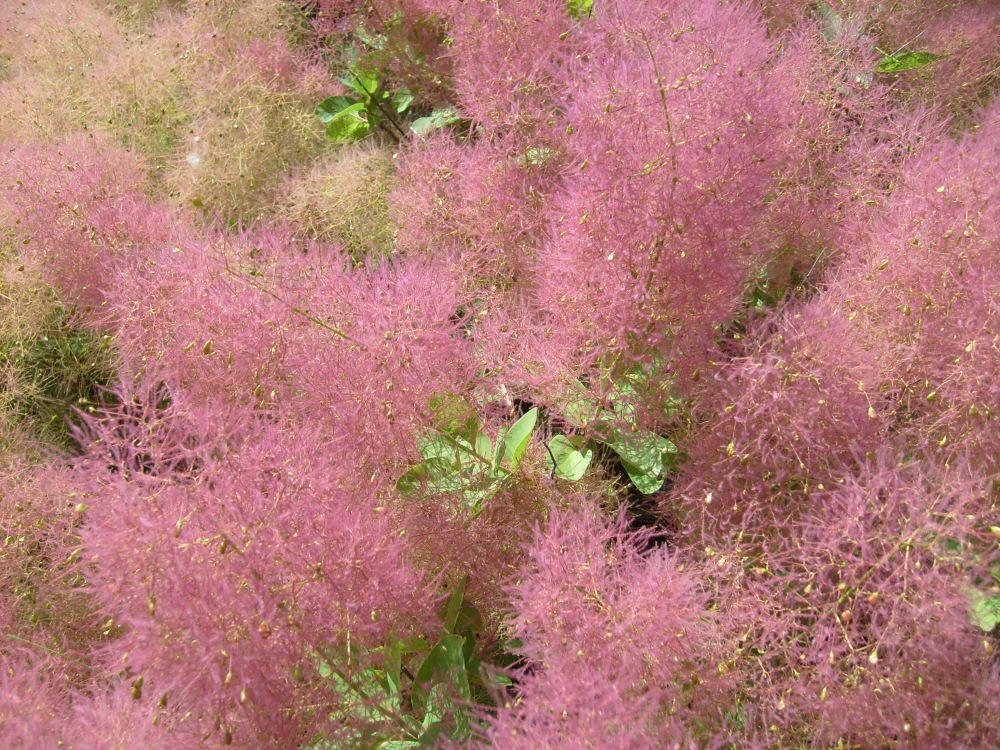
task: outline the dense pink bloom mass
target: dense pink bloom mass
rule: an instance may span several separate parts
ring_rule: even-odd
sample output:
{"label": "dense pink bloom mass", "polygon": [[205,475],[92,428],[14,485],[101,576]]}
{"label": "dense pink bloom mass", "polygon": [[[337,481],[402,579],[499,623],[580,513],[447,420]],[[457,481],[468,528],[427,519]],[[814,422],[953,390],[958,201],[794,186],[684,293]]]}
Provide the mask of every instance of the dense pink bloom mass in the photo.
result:
{"label": "dense pink bloom mass", "polygon": [[[994,748],[1000,746],[1000,247],[999,3],[749,0],[277,0],[117,3],[46,0],[47,11],[0,11],[0,105],[0,333],[0,747],[9,748],[558,748]],[[312,109],[331,91],[356,125],[372,126],[366,144],[326,143]],[[36,423],[56,401],[72,416],[60,448],[43,441],[63,425]],[[56,387],[80,369],[103,374],[71,398]]]}

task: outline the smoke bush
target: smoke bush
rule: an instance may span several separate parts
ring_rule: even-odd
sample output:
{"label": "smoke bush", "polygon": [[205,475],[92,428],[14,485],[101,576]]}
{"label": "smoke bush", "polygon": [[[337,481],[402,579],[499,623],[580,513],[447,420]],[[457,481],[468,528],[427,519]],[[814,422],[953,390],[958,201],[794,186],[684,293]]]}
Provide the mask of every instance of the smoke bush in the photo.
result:
{"label": "smoke bush", "polygon": [[31,654],[46,666],[37,670],[38,675],[46,673],[55,685],[54,689],[63,691],[83,685],[90,676],[92,647],[101,636],[97,622],[98,608],[85,588],[79,558],[79,530],[83,511],[81,494],[72,476],[63,469],[35,467],[23,461],[12,463],[0,478],[0,527],[4,541],[0,551],[0,598],[3,602],[3,649]]}
{"label": "smoke bush", "polygon": [[91,575],[93,587],[125,632],[111,647],[122,657],[138,698],[161,707],[164,721],[181,733],[235,735],[242,744],[303,739],[326,718],[306,709],[317,702],[340,703],[334,683],[319,680],[316,657],[343,642],[375,648],[391,633],[425,628],[432,604],[420,575],[407,563],[404,543],[390,526],[377,495],[378,486],[353,473],[352,446],[302,424],[294,432],[279,419],[264,422],[245,412],[186,406],[178,391],[164,386],[149,373],[117,394],[121,406],[91,423],[86,453],[76,468],[90,507],[82,537],[87,559],[99,564]]}
{"label": "smoke bush", "polygon": [[594,502],[574,497],[575,508],[554,512],[527,550],[528,560],[511,592],[514,614],[509,626],[529,664],[518,676],[517,698],[510,697],[489,729],[489,737],[497,746],[510,747],[673,747],[691,735],[693,722],[718,723],[725,701],[709,671],[719,635],[696,576],[663,550],[645,556],[638,551],[643,540],[624,532],[622,514],[609,523]]}
{"label": "smoke bush", "polygon": [[[56,305],[113,351],[116,386],[79,403],[73,455],[4,446],[0,461],[0,745],[343,748],[363,742],[514,747],[995,747],[1000,736],[996,631],[988,632],[997,591],[998,214],[995,181],[1000,104],[980,109],[995,87],[995,2],[843,3],[609,0],[586,7],[561,0],[319,0],[142,4],[125,27],[123,4],[51,0],[4,15],[1,99],[10,140],[0,159],[0,377],[3,442],[15,440],[18,378],[37,367],[25,339],[45,336]],[[405,118],[452,106],[462,120],[386,148],[349,147],[323,158],[315,105],[336,87],[330,74],[372,69],[387,90],[415,94]],[[549,465],[556,436],[596,449],[578,485]],[[485,460],[480,448],[529,410],[536,421],[516,454]],[[628,437],[662,449],[653,497],[629,469]],[[487,462],[495,483],[470,513],[464,458]],[[463,581],[466,607],[443,618],[450,648],[432,651],[442,632],[439,587]],[[435,465],[459,478],[410,493],[405,481],[443,445]],[[910,50],[948,55],[897,75],[877,69],[890,55]],[[451,435],[475,420],[475,458]],[[480,659],[506,668],[507,689],[476,668]]]}
{"label": "smoke bush", "polygon": [[317,265],[314,271],[284,283],[285,290],[302,293],[303,307],[319,320],[329,321],[343,336],[313,324],[305,331],[288,358],[296,374],[297,403],[339,435],[349,436],[358,447],[361,464],[371,472],[381,472],[407,454],[414,455],[414,430],[429,422],[432,396],[467,393],[474,374],[475,361],[470,355],[470,344],[462,335],[456,315],[466,299],[459,284],[461,273],[444,259],[414,259],[385,263],[373,269],[349,269],[344,261]]}
{"label": "smoke bush", "polygon": [[989,657],[992,647],[969,622],[959,571],[968,561],[963,541],[976,533],[970,519],[982,518],[987,501],[980,487],[968,484],[940,466],[908,464],[891,451],[879,450],[855,475],[808,496],[811,503],[777,533],[763,524],[733,533],[714,548],[721,615],[739,639],[729,668],[744,669],[747,694],[741,700],[748,726],[766,727],[777,747],[787,742],[823,746],[843,741],[870,748],[892,737],[908,747],[979,746],[979,738],[996,737],[999,715],[995,692],[996,670]]}
{"label": "smoke bush", "polygon": [[[708,421],[685,449],[689,458],[678,483],[696,515],[727,527],[782,527],[801,507],[808,507],[811,493],[829,487],[855,469],[857,458],[881,443],[891,419],[884,395],[877,390],[879,369],[874,355],[852,345],[849,322],[820,298],[799,311],[791,310],[778,323],[760,324],[767,336],[753,329],[749,333],[751,340],[764,338],[752,355],[734,360],[716,374],[720,381],[698,406]],[[763,518],[748,520],[760,512]]]}
{"label": "smoke bush", "polygon": [[[401,154],[398,188],[391,199],[399,224],[397,247],[402,254],[424,254],[449,257],[467,272],[469,291],[481,299],[502,304],[504,291],[510,288],[520,290],[533,279],[531,261],[548,226],[549,195],[557,188],[561,158],[556,139],[534,141],[514,132],[468,146],[442,136],[431,137]],[[532,163],[533,155],[544,155],[545,164]]]}
{"label": "smoke bush", "polygon": [[855,262],[844,268],[838,297],[854,323],[856,341],[880,355],[882,376],[900,396],[901,426],[921,448],[941,447],[948,456],[954,451],[972,451],[989,473],[996,473],[996,429],[988,429],[997,401],[997,358],[989,353],[998,337],[997,304],[998,267],[995,249],[1000,225],[995,188],[989,176],[997,157],[999,109],[994,105],[986,114],[981,131],[959,143],[946,141],[926,150],[908,165],[890,201]]}
{"label": "smoke bush", "polygon": [[65,705],[58,694],[58,690],[43,676],[44,666],[39,664],[39,660],[46,661],[44,657],[33,656],[17,653],[21,649],[12,649],[5,643],[2,651],[4,668],[0,673],[0,743],[12,750],[29,750],[42,744],[55,746],[58,741],[57,722],[65,710]]}
{"label": "smoke bush", "polygon": [[981,133],[960,143],[930,142],[898,168],[899,182],[873,217],[867,232],[813,298],[751,326],[743,354],[719,369],[700,406],[711,419],[686,448],[691,459],[678,481],[675,498],[683,498],[690,539],[719,563],[720,611],[734,617],[734,630],[742,633],[734,666],[751,654],[764,669],[742,683],[754,685],[744,708],[748,723],[776,733],[770,742],[879,744],[888,736],[914,747],[977,746],[979,736],[996,736],[997,707],[990,691],[996,675],[988,657],[994,647],[970,629],[964,584],[988,578],[996,555],[976,541],[984,524],[993,523],[994,436],[985,404],[995,402],[994,362],[975,350],[994,337],[995,285],[989,243],[996,224],[990,187],[978,180],[996,152],[989,112]]}
{"label": "smoke bush", "polygon": [[161,37],[182,47],[178,64],[188,85],[199,93],[185,104],[192,124],[164,173],[169,195],[183,204],[203,205],[211,216],[238,216],[250,221],[269,213],[285,175],[319,155],[323,143],[322,132],[312,110],[331,88],[321,68],[307,59],[305,51],[293,48],[291,36],[296,23],[287,4],[266,0],[252,4],[212,3],[194,10],[173,27],[162,30]]}
{"label": "smoke bush", "polygon": [[364,147],[335,154],[319,160],[305,172],[289,180],[283,204],[278,215],[297,228],[304,236],[326,243],[344,246],[354,260],[360,262],[367,256],[387,255],[394,249],[396,228],[387,197],[395,181],[396,171],[392,152],[385,148]]}
{"label": "smoke bush", "polygon": [[[552,314],[552,323],[582,350],[668,350],[677,359],[700,356],[715,326],[725,321],[737,303],[755,255],[762,251],[753,234],[754,220],[748,210],[765,200],[775,170],[783,169],[782,133],[790,106],[783,98],[781,82],[769,80],[766,68],[770,54],[763,28],[746,7],[676,4],[667,12],[631,3],[608,17],[606,28],[594,30],[592,47],[566,75],[576,82],[565,118],[574,130],[568,144],[576,169],[555,209],[554,237],[540,249],[536,270],[538,302]],[[614,201],[614,212],[600,210],[605,201]]]}
{"label": "smoke bush", "polygon": [[413,430],[426,422],[432,395],[467,391],[473,363],[454,316],[464,302],[454,269],[438,261],[418,258],[354,267],[348,256],[332,248],[296,242],[290,230],[259,228],[239,233],[193,232],[157,249],[147,263],[135,263],[122,270],[109,297],[108,313],[116,322],[120,350],[135,366],[154,360],[196,400],[272,408],[277,405],[325,425],[332,435],[351,435],[369,472],[384,472],[387,461],[396,466],[413,450]]}
{"label": "smoke bush", "polygon": [[147,263],[132,264],[122,270],[109,297],[109,312],[116,322],[119,348],[128,362],[158,361],[186,390],[190,398],[225,399],[236,404],[273,402],[283,390],[284,373],[281,369],[288,331],[308,324],[293,312],[293,303],[267,294],[277,259],[297,251],[289,232],[273,231],[248,232],[235,237],[209,232],[191,232],[157,248]]}
{"label": "smoke bush", "polygon": [[136,261],[170,236],[172,216],[169,209],[151,206],[140,191],[144,181],[141,161],[105,141],[79,136],[55,146],[33,145],[6,149],[0,168],[0,215],[13,224],[26,247],[21,254],[58,292],[67,305],[80,305],[96,313],[104,300],[104,293],[120,265]]}
{"label": "smoke bush", "polygon": [[[0,85],[0,98],[6,103],[1,114],[6,139],[16,142],[60,140],[70,133],[85,131],[99,120],[103,126],[112,113],[105,109],[98,83],[108,85],[108,79],[102,80],[107,60],[131,48],[130,37],[105,10],[89,2],[69,3],[64,0],[40,0],[36,2],[4,6],[3,26],[0,30],[6,52],[11,56]],[[141,66],[132,67],[133,87],[143,78]],[[132,101],[150,93],[148,89],[142,93],[130,92]],[[122,88],[115,93],[128,96]]]}
{"label": "smoke bush", "polygon": [[[456,17],[454,29],[458,103],[489,136],[461,144],[430,138],[403,155],[402,184],[412,175],[421,188],[398,194],[394,202],[401,225],[399,248],[450,253],[472,267],[489,320],[476,322],[492,370],[506,369],[508,384],[530,384],[535,398],[576,376],[591,377],[594,363],[623,354],[690,370],[704,358],[716,328],[733,314],[750,276],[782,252],[773,229],[757,222],[761,203],[784,204],[778,180],[798,180],[794,159],[805,145],[797,128],[819,116],[815,105],[797,101],[801,90],[789,69],[776,64],[763,25],[751,7],[676,3],[665,9],[642,3],[614,3],[590,20],[573,23],[559,2],[523,13],[516,3],[494,11],[482,3]],[[512,58],[512,71],[484,71],[481,60]]]}

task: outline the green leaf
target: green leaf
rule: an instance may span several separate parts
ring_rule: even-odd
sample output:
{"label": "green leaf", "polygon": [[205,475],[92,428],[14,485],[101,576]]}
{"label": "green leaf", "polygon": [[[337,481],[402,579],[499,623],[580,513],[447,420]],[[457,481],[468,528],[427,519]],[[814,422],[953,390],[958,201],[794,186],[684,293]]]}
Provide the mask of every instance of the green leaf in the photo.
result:
{"label": "green leaf", "polygon": [[454,440],[443,434],[434,430],[426,430],[417,435],[415,441],[419,452],[424,459],[439,458],[446,459],[450,461],[454,459],[456,449]]}
{"label": "green leaf", "polygon": [[388,38],[385,34],[373,33],[367,31],[363,26],[359,25],[354,30],[354,35],[366,46],[372,49],[381,50],[385,48]]}
{"label": "green leaf", "polygon": [[619,431],[606,444],[618,454],[627,473],[638,490],[644,494],[651,494],[661,488],[667,472],[672,465],[677,451],[676,446],[669,440],[649,431],[644,431],[637,433],[628,433]]}
{"label": "green leaf", "polygon": [[459,615],[463,604],[465,588],[469,577],[467,575],[462,578],[449,598],[446,604],[442,619],[445,631],[450,634],[454,634]]}
{"label": "green leaf", "polygon": [[479,673],[480,679],[484,685],[494,690],[501,690],[513,686],[514,682],[508,676],[485,664],[479,664]]}
{"label": "green leaf", "polygon": [[823,2],[818,5],[818,11],[821,18],[821,28],[828,41],[834,42],[842,36],[844,28],[844,21],[828,3]]}
{"label": "green leaf", "polygon": [[473,517],[477,516],[481,511],[484,502],[496,494],[500,487],[500,482],[497,480],[492,480],[476,488],[464,489],[462,492],[464,508],[471,513]]}
{"label": "green leaf", "polygon": [[463,438],[470,443],[474,441],[476,435],[481,431],[481,422],[478,415],[475,411],[463,397],[452,393],[433,395],[429,401],[429,406],[434,414],[433,426],[440,432],[449,435]]}
{"label": "green leaf", "polygon": [[927,65],[936,60],[943,58],[945,56],[935,54],[928,52],[904,52],[885,56],[877,67],[875,72],[882,73],[895,73],[913,69]]}
{"label": "green leaf", "polygon": [[461,122],[462,120],[453,106],[432,111],[430,116],[419,118],[411,124],[411,130],[418,135],[424,136],[437,129]]}
{"label": "green leaf", "polygon": [[380,750],[406,750],[412,748],[421,748],[422,746],[420,742],[409,740],[389,740],[383,742],[376,746]]}
{"label": "green leaf", "polygon": [[[328,673],[325,677],[330,683],[332,687],[341,697],[350,714],[367,722],[376,723],[384,719],[384,712],[392,712],[401,708],[401,696],[389,690],[383,674],[378,670],[366,669],[358,673],[348,674],[326,664]],[[373,698],[379,699],[382,710],[372,703]],[[321,662],[321,675],[323,671]]]}
{"label": "green leaf", "polygon": [[570,425],[579,429],[584,429],[594,417],[597,410],[597,404],[595,400],[585,397],[581,397],[567,404],[565,411],[565,418]]}
{"label": "green leaf", "polygon": [[992,596],[988,597],[979,592],[974,590],[970,605],[972,622],[985,632],[991,632],[1000,622],[1000,596]]}
{"label": "green leaf", "polygon": [[425,715],[421,726],[426,730],[420,736],[421,746],[433,746],[434,742],[440,737],[445,728],[443,720],[453,706],[453,702],[447,698],[444,685],[436,684],[428,692]]}
{"label": "green leaf", "polygon": [[454,632],[463,635],[470,633],[481,633],[484,629],[484,623],[481,615],[475,606],[467,602],[463,602],[462,606],[455,624]]}
{"label": "green leaf", "polygon": [[418,653],[430,649],[430,645],[422,636],[410,636],[397,642],[402,653]]}
{"label": "green leaf", "polygon": [[397,640],[383,648],[384,657],[383,666],[385,673],[387,686],[391,694],[395,696],[401,696],[401,658],[403,650],[401,642]]}
{"label": "green leaf", "polygon": [[363,138],[369,131],[370,127],[368,121],[359,115],[364,111],[364,105],[360,102],[342,111],[327,123],[326,136],[328,140],[337,141]]}
{"label": "green leaf", "polygon": [[543,166],[550,158],[553,152],[549,147],[531,147],[527,149],[523,158],[523,163],[527,166]]}
{"label": "green leaf", "polygon": [[579,20],[583,17],[590,17],[592,13],[593,0],[567,0],[566,5],[568,11],[571,17],[575,20]]}
{"label": "green leaf", "polygon": [[516,469],[520,459],[526,449],[537,421],[538,411],[537,406],[525,413],[510,429],[504,436],[504,455],[510,466],[512,471]]}
{"label": "green leaf", "polygon": [[552,459],[556,460],[554,476],[571,481],[577,481],[583,476],[593,457],[593,452],[589,445],[584,445],[584,439],[580,436],[568,437],[564,435],[558,435],[549,443],[550,461],[550,469]]}
{"label": "green leaf", "polygon": [[405,112],[413,101],[415,97],[404,87],[396,91],[392,98],[392,104],[396,112],[401,114]]}
{"label": "green leaf", "polygon": [[354,71],[351,75],[340,78],[339,80],[359,94],[364,101],[370,102],[377,92],[379,84],[378,77],[372,72]]}
{"label": "green leaf", "polygon": [[460,474],[453,469],[453,464],[445,458],[433,457],[411,468],[400,477],[396,484],[397,490],[403,497],[418,498],[423,496],[425,492],[447,492],[459,490],[462,486],[462,479]]}
{"label": "green leaf", "polygon": [[492,444],[489,437],[485,433],[481,433],[476,436],[475,445],[475,452],[481,457],[489,461],[492,459],[493,450],[492,449]]}
{"label": "green leaf", "polygon": [[465,640],[463,636],[452,634],[441,638],[431,650],[417,672],[412,687],[411,700],[415,709],[427,711],[431,689],[436,685],[445,685],[449,695],[459,700],[467,702],[471,700],[471,692],[465,665],[463,650]]}
{"label": "green leaf", "polygon": [[498,435],[491,466],[491,472],[498,475],[501,465],[501,461],[505,454],[506,446],[506,437],[509,431],[508,427],[501,427]]}
{"label": "green leaf", "polygon": [[318,105],[315,110],[316,117],[323,123],[327,123],[339,116],[347,109],[355,105],[360,104],[356,99],[344,96],[334,96],[326,99]]}

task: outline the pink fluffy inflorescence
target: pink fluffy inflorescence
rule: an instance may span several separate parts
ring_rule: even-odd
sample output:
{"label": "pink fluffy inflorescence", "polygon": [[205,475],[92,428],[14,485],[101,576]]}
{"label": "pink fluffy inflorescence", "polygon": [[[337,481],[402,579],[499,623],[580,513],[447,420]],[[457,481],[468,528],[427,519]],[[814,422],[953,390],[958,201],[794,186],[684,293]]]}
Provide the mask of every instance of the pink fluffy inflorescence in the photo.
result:
{"label": "pink fluffy inflorescence", "polygon": [[347,710],[333,682],[320,679],[317,661],[344,642],[375,648],[392,632],[426,626],[434,602],[421,574],[408,562],[405,541],[394,531],[382,505],[380,485],[357,475],[352,444],[329,438],[311,426],[258,417],[246,409],[186,405],[181,391],[143,372],[136,383],[118,389],[119,406],[92,420],[81,438],[87,449],[76,470],[91,507],[82,533],[86,559],[95,563],[91,583],[123,634],[108,647],[118,653],[136,698],[160,706],[161,720],[179,733],[236,737],[241,744],[304,741],[325,719],[306,708],[319,701]]}
{"label": "pink fluffy inflorescence", "polygon": [[673,747],[696,736],[698,722],[706,732],[722,718],[725,691],[718,675],[711,675],[720,635],[695,571],[689,570],[665,550],[641,553],[642,539],[624,529],[624,515],[608,521],[596,503],[577,497],[571,510],[555,511],[527,549],[528,561],[511,592],[514,613],[509,625],[527,662],[517,675],[516,697],[510,696],[490,726],[489,737],[496,747],[538,748],[577,747]]}
{"label": "pink fluffy inflorescence", "polygon": [[43,278],[60,292],[66,303],[96,311],[104,300],[104,294],[120,266],[137,261],[170,237],[174,215],[167,207],[151,205],[142,192],[146,179],[140,159],[102,139],[79,136],[55,145],[32,145],[7,148],[0,163],[0,213],[13,224],[25,247],[24,258],[41,271]]}

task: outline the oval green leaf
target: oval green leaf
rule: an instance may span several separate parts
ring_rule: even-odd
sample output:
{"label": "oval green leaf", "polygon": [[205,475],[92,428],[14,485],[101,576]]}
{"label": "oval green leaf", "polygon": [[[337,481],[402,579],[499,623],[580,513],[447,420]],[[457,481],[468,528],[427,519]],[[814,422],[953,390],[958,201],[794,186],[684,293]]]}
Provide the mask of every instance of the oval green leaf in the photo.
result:
{"label": "oval green leaf", "polygon": [[537,422],[538,409],[536,407],[525,413],[510,429],[504,436],[504,456],[514,471],[529,442],[532,433]]}
{"label": "oval green leaf", "polygon": [[885,56],[875,70],[879,73],[895,73],[913,69],[927,65],[944,56],[924,51],[922,52],[910,52],[898,53]]}
{"label": "oval green leaf", "polygon": [[323,123],[328,123],[352,106],[360,104],[357,100],[350,97],[342,96],[333,96],[326,99],[318,105],[315,110],[316,117]]}
{"label": "oval green leaf", "polygon": [[577,481],[583,476],[592,459],[593,452],[589,445],[583,445],[583,439],[577,435],[572,438],[562,435],[558,435],[549,443],[550,461],[555,460],[554,476],[571,481]]}

